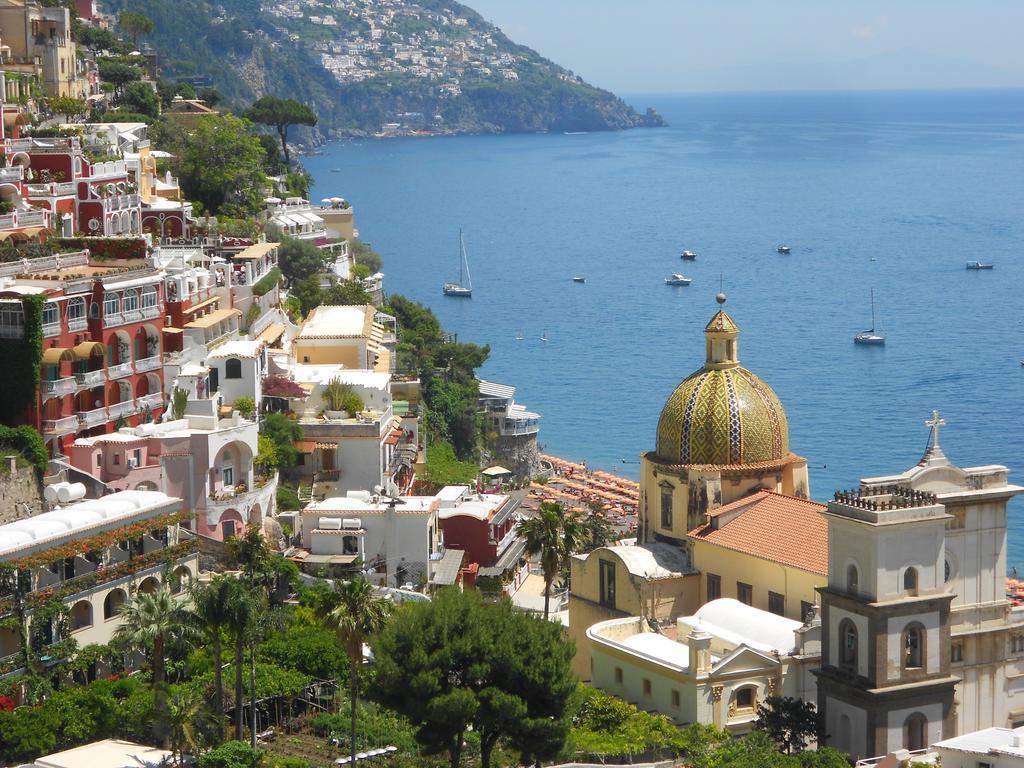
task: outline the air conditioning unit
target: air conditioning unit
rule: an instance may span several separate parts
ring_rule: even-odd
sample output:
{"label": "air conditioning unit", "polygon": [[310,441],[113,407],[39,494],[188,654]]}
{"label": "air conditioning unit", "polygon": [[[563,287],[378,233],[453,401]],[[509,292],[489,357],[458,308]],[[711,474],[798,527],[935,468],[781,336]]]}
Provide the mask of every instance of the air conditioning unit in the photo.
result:
{"label": "air conditioning unit", "polygon": [[127,466],[130,470],[138,467],[138,460],[134,457],[127,457]]}

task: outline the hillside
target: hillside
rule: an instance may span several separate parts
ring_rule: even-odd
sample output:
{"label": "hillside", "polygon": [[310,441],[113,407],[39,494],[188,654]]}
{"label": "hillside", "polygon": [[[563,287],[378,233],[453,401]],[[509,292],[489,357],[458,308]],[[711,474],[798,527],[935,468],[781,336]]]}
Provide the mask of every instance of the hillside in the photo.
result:
{"label": "hillside", "polygon": [[594,87],[530,49],[516,44],[470,8],[445,0],[218,0],[107,0],[103,10],[114,15],[125,8],[152,17],[157,29],[146,41],[158,51],[163,76],[216,86],[231,106],[241,106],[265,94],[294,97],[312,106],[320,116],[319,136],[376,134],[388,126],[388,132],[474,133],[611,130],[663,123],[657,113],[640,114],[609,92]]}

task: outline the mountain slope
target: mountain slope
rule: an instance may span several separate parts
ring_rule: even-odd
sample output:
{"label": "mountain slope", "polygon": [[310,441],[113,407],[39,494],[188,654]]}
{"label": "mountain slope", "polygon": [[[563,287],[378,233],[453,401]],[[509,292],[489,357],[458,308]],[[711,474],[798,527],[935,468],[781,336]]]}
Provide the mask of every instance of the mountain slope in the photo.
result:
{"label": "mountain slope", "polygon": [[321,117],[320,134],[357,135],[380,132],[386,124],[391,132],[422,130],[441,133],[605,130],[662,124],[655,112],[642,116],[612,94],[588,84],[525,46],[517,45],[470,8],[444,0],[242,0],[109,0],[104,9],[115,14],[127,8],[153,18],[157,31],[147,40],[159,52],[162,72],[169,78],[209,82],[224,94],[230,105],[241,106],[264,94],[294,97],[310,105]]}

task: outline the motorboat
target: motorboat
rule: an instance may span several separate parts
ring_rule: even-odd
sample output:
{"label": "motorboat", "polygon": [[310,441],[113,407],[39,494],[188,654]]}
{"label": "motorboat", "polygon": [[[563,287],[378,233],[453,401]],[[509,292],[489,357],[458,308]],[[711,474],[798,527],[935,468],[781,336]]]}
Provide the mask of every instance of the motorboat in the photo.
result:
{"label": "motorboat", "polygon": [[664,278],[664,284],[672,286],[688,286],[692,281],[692,279],[678,273],[673,273],[671,276]]}
{"label": "motorboat", "polygon": [[[472,287],[471,276],[469,272],[468,257],[466,252],[462,230],[460,228],[460,277],[458,283],[445,283],[443,287],[443,293],[447,296],[469,298],[472,296]],[[463,281],[464,275],[467,282],[464,286]]]}
{"label": "motorboat", "polygon": [[966,263],[966,269],[971,270],[990,270],[994,268],[994,263],[984,263],[976,261],[972,261]]}
{"label": "motorboat", "polygon": [[871,291],[871,308],[872,324],[870,329],[860,332],[854,336],[854,340],[855,344],[868,345],[877,345],[875,346],[885,345],[885,336],[875,331],[875,317],[873,293],[873,288]]}
{"label": "motorboat", "polygon": [[580,283],[585,283],[587,279],[583,276],[574,276],[572,279],[573,282]]}
{"label": "motorboat", "polygon": [[787,245],[783,244],[777,247],[777,252],[781,254],[787,254],[791,253],[791,247]]}
{"label": "motorboat", "polygon": [[696,253],[688,250],[683,250],[680,257],[684,260],[692,261],[696,260],[697,256]]}

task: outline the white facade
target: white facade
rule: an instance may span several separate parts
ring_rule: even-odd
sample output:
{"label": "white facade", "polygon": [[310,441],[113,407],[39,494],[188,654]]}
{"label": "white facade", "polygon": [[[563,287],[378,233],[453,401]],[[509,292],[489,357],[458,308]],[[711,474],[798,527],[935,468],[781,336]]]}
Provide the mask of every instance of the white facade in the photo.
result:
{"label": "white facade", "polygon": [[217,347],[207,356],[206,365],[211,372],[216,371],[216,390],[220,393],[225,404],[232,404],[242,397],[250,397],[258,407],[262,397],[262,378],[267,375],[267,366],[266,345],[262,341],[254,339],[233,339]]}
{"label": "white facade", "polygon": [[938,754],[942,768],[1024,768],[1024,728],[1013,729],[998,727],[992,727],[941,741],[933,745],[933,750]]}

